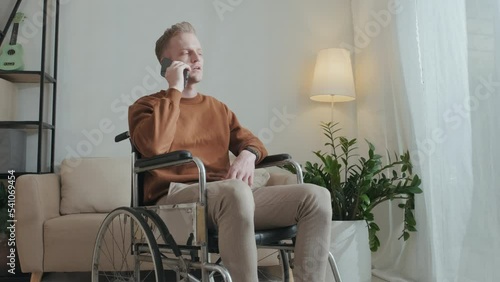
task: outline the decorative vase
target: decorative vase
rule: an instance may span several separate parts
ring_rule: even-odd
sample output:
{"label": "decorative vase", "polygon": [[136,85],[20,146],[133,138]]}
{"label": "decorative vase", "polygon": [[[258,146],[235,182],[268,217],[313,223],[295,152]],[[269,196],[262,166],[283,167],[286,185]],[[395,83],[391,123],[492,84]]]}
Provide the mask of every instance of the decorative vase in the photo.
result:
{"label": "decorative vase", "polygon": [[[332,252],[339,270],[340,276],[343,282],[371,282],[371,252],[369,247],[368,230],[365,220],[357,220],[355,221],[332,221],[331,226],[331,231],[330,252]],[[328,266],[325,278],[325,282],[330,282],[335,281],[331,270]]]}

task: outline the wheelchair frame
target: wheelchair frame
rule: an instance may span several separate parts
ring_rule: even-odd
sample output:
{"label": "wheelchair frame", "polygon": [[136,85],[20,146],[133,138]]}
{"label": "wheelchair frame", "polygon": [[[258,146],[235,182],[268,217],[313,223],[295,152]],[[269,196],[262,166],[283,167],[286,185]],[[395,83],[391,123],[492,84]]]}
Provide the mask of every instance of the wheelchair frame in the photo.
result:
{"label": "wheelchair frame", "polygon": [[[140,226],[155,226],[160,232],[160,237],[154,238],[154,242],[146,246],[142,243],[132,243],[135,260],[153,262],[161,259],[161,267],[155,265],[155,272],[162,271],[164,266],[175,270],[177,274],[177,281],[195,281],[208,282],[213,281],[214,272],[218,272],[226,282],[232,282],[231,277],[227,269],[219,264],[220,260],[216,263],[212,263],[210,259],[209,233],[207,226],[207,206],[206,173],[203,162],[198,158],[191,155],[190,151],[176,151],[149,158],[138,158],[138,154],[131,141],[132,149],[132,208],[118,208],[110,213],[99,230],[93,255],[92,276],[92,281],[99,281],[99,260],[99,252],[101,233],[105,231],[104,226],[109,216],[116,216],[122,212],[127,214],[137,221]],[[141,173],[160,168],[182,165],[192,163],[197,166],[199,174],[199,199],[197,203],[157,206],[142,206],[142,190],[139,186],[139,177]],[[189,209],[195,216],[191,243],[187,245],[180,245],[175,242],[165,223],[156,213],[155,209]],[[279,251],[284,281],[289,281],[290,254],[294,252],[294,242],[285,244],[282,240],[295,238],[288,238],[279,239],[276,243],[257,244],[257,248],[274,249]],[[256,168],[260,168],[290,164],[294,166],[297,172],[297,183],[303,183],[301,166],[287,154],[267,156]],[[336,282],[342,282],[333,255],[329,252],[328,260]],[[129,133],[125,132],[114,137],[116,143],[130,138]],[[201,269],[201,281],[189,273],[190,269]],[[153,233],[151,229],[143,231],[150,240]],[[164,253],[174,254],[176,258],[165,257]],[[191,260],[184,259],[185,255],[191,255]],[[162,237],[164,244],[156,243]],[[136,261],[134,271],[138,270]],[[192,254],[201,253],[199,257]],[[149,249],[152,247],[158,250]],[[147,253],[146,257],[143,253]]]}

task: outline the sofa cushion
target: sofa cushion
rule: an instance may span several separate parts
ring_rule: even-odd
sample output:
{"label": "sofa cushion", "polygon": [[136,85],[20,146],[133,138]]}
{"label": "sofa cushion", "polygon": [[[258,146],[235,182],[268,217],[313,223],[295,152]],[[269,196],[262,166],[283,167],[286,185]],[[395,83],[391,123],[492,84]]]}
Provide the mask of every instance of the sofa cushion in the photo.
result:
{"label": "sofa cushion", "polygon": [[270,168],[266,168],[270,174],[270,178],[267,183],[267,186],[284,185],[297,184],[297,176],[288,171],[281,168],[275,167],[268,167]]}
{"label": "sofa cushion", "polygon": [[60,213],[64,215],[68,214],[83,213],[100,213],[109,212],[118,207],[123,206],[130,206],[131,196],[131,162],[129,157],[117,157],[115,158],[88,158],[64,160],[61,165],[61,194]]}
{"label": "sofa cushion", "polygon": [[107,214],[103,213],[99,214],[75,214],[59,217],[46,221],[44,225],[44,258],[43,262],[44,266],[43,272],[87,272],[91,271],[93,250],[98,230],[100,226]]}

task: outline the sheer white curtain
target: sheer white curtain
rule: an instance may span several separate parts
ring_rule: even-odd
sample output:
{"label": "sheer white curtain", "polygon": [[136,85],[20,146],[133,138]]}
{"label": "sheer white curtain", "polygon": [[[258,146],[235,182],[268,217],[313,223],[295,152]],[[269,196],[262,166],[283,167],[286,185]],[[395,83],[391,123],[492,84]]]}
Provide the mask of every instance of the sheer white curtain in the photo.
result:
{"label": "sheer white curtain", "polygon": [[500,105],[500,0],[466,0],[467,19],[469,82],[470,107],[465,111],[470,113],[472,129],[472,140],[473,191],[470,214],[465,223],[465,234],[463,247],[461,251],[457,278],[461,281],[500,281],[500,240],[498,240],[500,233],[500,211],[499,207],[500,197],[500,116],[498,112]]}
{"label": "sheer white curtain", "polygon": [[358,114],[358,138],[372,140],[380,150],[398,151],[409,149],[412,154],[417,172],[422,177],[424,194],[416,200],[417,231],[406,244],[396,239],[400,236],[402,211],[394,205],[384,205],[377,210],[376,217],[383,229],[381,233],[382,247],[373,257],[374,275],[390,281],[500,281],[499,260],[500,242],[494,238],[500,233],[500,218],[497,204],[500,200],[499,178],[500,138],[500,117],[495,111],[500,105],[500,78],[499,74],[500,52],[500,5],[498,0],[431,0],[397,1],[381,0],[373,1],[353,0],[352,7],[355,35],[355,41],[351,48],[355,53],[355,66]]}

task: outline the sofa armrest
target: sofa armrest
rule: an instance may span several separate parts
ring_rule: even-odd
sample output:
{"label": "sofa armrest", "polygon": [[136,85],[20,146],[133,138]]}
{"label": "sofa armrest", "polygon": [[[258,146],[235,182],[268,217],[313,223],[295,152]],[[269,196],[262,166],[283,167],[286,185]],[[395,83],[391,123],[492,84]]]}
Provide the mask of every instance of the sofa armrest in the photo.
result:
{"label": "sofa armrest", "polygon": [[293,184],[297,184],[297,177],[296,175],[289,172],[280,168],[274,167],[270,168],[266,168],[266,170],[270,173],[270,177],[268,181],[266,186],[287,185]]}
{"label": "sofa armrest", "polygon": [[60,183],[59,176],[55,174],[32,175],[23,175],[18,178],[15,185],[16,189],[16,244],[22,271],[25,272],[43,272],[43,264],[44,246],[43,242],[44,222],[52,218],[59,217],[60,199]]}

